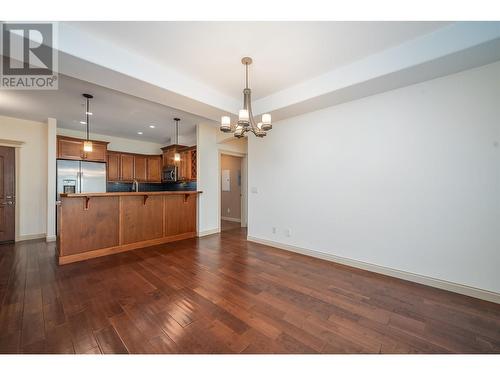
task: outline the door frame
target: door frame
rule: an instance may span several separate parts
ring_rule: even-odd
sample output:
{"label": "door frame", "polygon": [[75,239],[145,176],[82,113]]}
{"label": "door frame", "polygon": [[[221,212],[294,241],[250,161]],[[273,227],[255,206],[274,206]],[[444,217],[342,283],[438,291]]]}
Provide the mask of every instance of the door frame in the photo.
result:
{"label": "door frame", "polygon": [[[222,201],[221,197],[222,195],[222,185],[221,180],[222,176],[221,167],[221,161],[222,155],[234,156],[241,158],[242,167],[241,170],[241,182],[240,219],[240,223],[241,227],[247,227],[248,223],[248,175],[247,154],[238,152],[222,150],[219,149],[218,152],[218,231],[221,231],[222,205]],[[243,168],[243,163],[245,163],[245,168]],[[242,175],[245,171],[245,176]]]}

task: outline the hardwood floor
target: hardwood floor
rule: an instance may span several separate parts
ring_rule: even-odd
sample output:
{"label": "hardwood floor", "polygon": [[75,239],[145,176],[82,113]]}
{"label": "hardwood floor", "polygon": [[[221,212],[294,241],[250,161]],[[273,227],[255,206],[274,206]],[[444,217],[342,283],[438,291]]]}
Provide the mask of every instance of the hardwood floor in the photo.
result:
{"label": "hardwood floor", "polygon": [[221,220],[221,231],[223,231],[232,230],[237,228],[241,228],[241,223],[239,222],[235,222],[227,220]]}
{"label": "hardwood floor", "polygon": [[245,231],[240,228],[200,239],[192,239],[57,267],[53,244],[36,241],[0,246],[0,352],[5,353],[500,353],[500,305],[487,302],[252,243],[245,241]]}

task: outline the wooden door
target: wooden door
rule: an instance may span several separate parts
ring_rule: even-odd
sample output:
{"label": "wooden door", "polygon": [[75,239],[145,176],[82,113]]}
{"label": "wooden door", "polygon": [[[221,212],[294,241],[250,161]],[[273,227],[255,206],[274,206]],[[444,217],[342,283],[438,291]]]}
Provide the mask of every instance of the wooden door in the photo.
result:
{"label": "wooden door", "polygon": [[107,144],[103,143],[99,143],[93,142],[93,144],[92,148],[93,148],[92,152],[85,152],[84,155],[84,159],[90,161],[94,161],[105,162],[106,160]]}
{"label": "wooden door", "polygon": [[120,181],[120,153],[108,152],[107,157],[107,177],[108,181]]}
{"label": "wooden door", "polygon": [[120,180],[123,181],[132,181],[134,178],[134,155],[128,154],[121,154],[120,157]]}
{"label": "wooden door", "polygon": [[137,181],[142,182],[148,181],[147,180],[147,157],[143,155],[135,155],[134,158],[134,165],[135,170],[134,177]]}
{"label": "wooden door", "polygon": [[161,182],[161,167],[162,165],[161,156],[148,156],[147,165],[147,181],[150,182]]}
{"label": "wooden door", "polygon": [[5,242],[13,242],[15,239],[15,205],[16,201],[15,196],[15,149],[11,147],[6,147],[0,146],[0,243]]}
{"label": "wooden door", "polygon": [[83,142],[77,139],[65,138],[58,137],[57,142],[57,158],[64,159],[76,160],[80,160],[84,158],[83,147]]}

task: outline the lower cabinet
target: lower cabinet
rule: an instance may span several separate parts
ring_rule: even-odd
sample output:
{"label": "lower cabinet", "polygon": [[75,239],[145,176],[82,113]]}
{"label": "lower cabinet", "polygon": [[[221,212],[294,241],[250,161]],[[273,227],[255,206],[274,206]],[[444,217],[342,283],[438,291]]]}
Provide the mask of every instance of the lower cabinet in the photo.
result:
{"label": "lower cabinet", "polygon": [[167,195],[164,197],[165,201],[165,228],[164,230],[165,236],[172,236],[196,231],[196,195]]}

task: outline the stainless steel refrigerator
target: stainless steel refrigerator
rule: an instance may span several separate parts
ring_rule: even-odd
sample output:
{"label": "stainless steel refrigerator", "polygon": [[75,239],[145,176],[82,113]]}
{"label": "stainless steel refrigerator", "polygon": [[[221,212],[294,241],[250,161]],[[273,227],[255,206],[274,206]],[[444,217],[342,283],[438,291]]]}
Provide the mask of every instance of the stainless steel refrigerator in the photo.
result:
{"label": "stainless steel refrigerator", "polygon": [[79,193],[102,192],[106,192],[106,164],[98,162],[75,161],[69,160],[57,160],[57,199],[59,199],[61,193]]}

